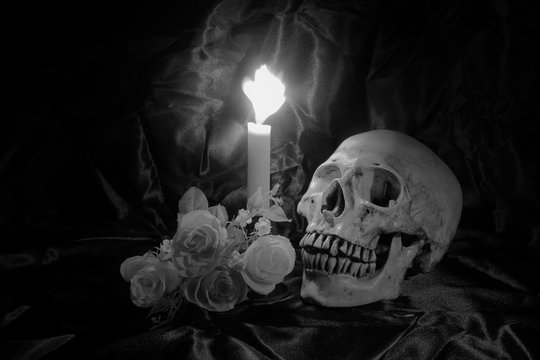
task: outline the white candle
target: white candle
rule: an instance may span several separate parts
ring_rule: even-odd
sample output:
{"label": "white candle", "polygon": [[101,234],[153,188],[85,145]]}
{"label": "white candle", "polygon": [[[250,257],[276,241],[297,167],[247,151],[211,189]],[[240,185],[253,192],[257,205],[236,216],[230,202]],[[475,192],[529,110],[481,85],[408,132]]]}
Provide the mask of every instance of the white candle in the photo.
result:
{"label": "white candle", "polygon": [[263,124],[264,121],[281,107],[285,100],[284,93],[285,88],[279,79],[271,74],[265,64],[255,72],[254,80],[245,79],[242,86],[244,92],[251,102],[254,109],[256,123],[248,123],[248,173],[247,196],[248,198],[260,188],[263,195],[270,191],[270,144],[271,126]]}
{"label": "white candle", "polygon": [[257,191],[260,186],[262,194],[270,190],[270,152],[271,126],[262,124],[252,123],[247,123],[248,137],[248,144],[247,165],[248,169],[247,190],[248,197]]}

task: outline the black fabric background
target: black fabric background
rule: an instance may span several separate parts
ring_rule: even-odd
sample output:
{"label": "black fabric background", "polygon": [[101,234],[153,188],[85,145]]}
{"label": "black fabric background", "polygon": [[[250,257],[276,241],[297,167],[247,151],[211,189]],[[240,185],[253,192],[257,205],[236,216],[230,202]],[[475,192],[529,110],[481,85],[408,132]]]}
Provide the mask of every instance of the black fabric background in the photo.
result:
{"label": "black fabric background", "polygon": [[[2,11],[11,21],[2,24],[2,107],[0,137],[0,359],[112,358],[277,359],[540,359],[540,224],[538,155],[540,151],[540,7],[533,1],[234,1],[160,2],[83,2],[10,5]],[[301,266],[299,262],[278,293],[266,298],[254,298],[226,313],[208,313],[188,303],[173,323],[151,331],[145,310],[131,305],[128,286],[119,275],[119,265],[127,257],[143,253],[175,232],[177,200],[189,186],[199,186],[213,203],[223,203],[232,213],[245,204],[246,152],[246,123],[253,115],[240,87],[242,78],[263,63],[280,72],[287,88],[285,105],[267,121],[272,125],[272,182],[281,184],[284,208],[293,221],[277,228],[297,245],[305,224],[294,210],[315,169],[348,136],[371,129],[393,129],[408,133],[428,145],[450,166],[460,180],[464,195],[464,208],[458,233],[447,255],[433,272],[408,277],[399,299],[346,309],[322,308],[303,303],[299,297]]]}

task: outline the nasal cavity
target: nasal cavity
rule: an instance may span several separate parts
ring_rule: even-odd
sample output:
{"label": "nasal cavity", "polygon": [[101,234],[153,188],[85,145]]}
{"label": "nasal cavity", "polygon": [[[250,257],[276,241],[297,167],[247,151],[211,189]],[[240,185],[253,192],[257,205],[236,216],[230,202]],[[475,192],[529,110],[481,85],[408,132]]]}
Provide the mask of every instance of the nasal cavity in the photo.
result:
{"label": "nasal cavity", "polygon": [[321,211],[322,213],[325,210],[329,211],[334,217],[339,217],[343,213],[345,206],[345,201],[342,189],[338,181],[332,181],[329,187],[325,192],[323,196]]}

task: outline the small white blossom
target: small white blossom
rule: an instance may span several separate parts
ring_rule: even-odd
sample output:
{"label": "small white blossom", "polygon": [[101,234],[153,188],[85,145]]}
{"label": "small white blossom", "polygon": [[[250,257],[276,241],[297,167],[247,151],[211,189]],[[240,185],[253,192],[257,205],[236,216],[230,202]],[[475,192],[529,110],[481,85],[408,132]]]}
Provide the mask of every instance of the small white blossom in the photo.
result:
{"label": "small white blossom", "polygon": [[244,209],[240,209],[238,212],[238,214],[235,220],[238,222],[241,227],[245,227],[248,225],[246,224],[251,224],[252,220],[250,212]]}
{"label": "small white blossom", "polygon": [[255,225],[255,229],[258,235],[259,236],[263,236],[269,234],[271,229],[271,225],[270,220],[266,219],[268,218],[261,217]]}
{"label": "small white blossom", "polygon": [[170,240],[168,239],[164,239],[162,243],[160,244],[159,253],[159,258],[162,260],[166,260],[172,257],[172,244]]}
{"label": "small white blossom", "polygon": [[242,254],[237,251],[233,251],[231,254],[227,264],[229,268],[236,270],[241,271],[241,270],[243,266],[243,254]]}

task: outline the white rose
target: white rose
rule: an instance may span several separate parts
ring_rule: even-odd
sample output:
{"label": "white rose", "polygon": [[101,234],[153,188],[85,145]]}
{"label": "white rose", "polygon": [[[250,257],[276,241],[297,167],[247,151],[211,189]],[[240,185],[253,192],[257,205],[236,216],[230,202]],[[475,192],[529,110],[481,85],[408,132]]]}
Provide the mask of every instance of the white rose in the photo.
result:
{"label": "white rose", "polygon": [[242,274],[244,280],[251,289],[260,294],[267,294],[274,290],[275,285],[283,281],[284,277],[292,271],[295,263],[295,252],[289,240],[283,236],[271,235],[267,235],[259,238],[250,245],[244,254]]}
{"label": "white rose", "polygon": [[191,278],[186,282],[184,294],[187,300],[199,306],[208,310],[221,312],[230,310],[238,303],[244,300],[247,294],[247,287],[243,280],[241,275],[236,271],[225,267],[217,267],[209,273],[197,278]]}
{"label": "white rose", "polygon": [[228,235],[226,230],[219,219],[206,210],[195,210],[183,215],[179,228],[172,241],[172,259],[181,275],[188,278],[196,277],[211,271],[218,263]]}
{"label": "white rose", "polygon": [[181,283],[181,276],[170,261],[161,261],[150,253],[140,256],[136,256],[126,259],[121,265],[120,271],[123,278],[131,283],[131,297],[134,304],[140,307],[150,307],[162,297],[166,291],[172,291]]}

